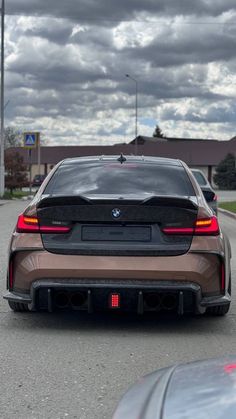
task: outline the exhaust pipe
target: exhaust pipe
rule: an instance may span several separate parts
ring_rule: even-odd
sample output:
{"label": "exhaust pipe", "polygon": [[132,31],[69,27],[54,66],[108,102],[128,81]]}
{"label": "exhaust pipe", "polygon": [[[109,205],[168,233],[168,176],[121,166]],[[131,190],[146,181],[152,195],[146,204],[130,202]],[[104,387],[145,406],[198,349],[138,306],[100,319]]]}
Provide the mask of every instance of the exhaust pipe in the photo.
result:
{"label": "exhaust pipe", "polygon": [[70,302],[73,309],[78,309],[82,306],[83,306],[86,300],[86,297],[84,293],[80,292],[75,292],[77,293],[73,293],[70,298]]}
{"label": "exhaust pipe", "polygon": [[57,292],[55,296],[55,303],[56,307],[61,308],[61,309],[65,308],[69,306],[69,298],[68,293],[64,292]]}
{"label": "exhaust pipe", "polygon": [[161,309],[161,298],[159,294],[155,293],[150,293],[145,295],[145,303],[147,308],[151,310],[157,310],[157,311]]}
{"label": "exhaust pipe", "polygon": [[177,299],[175,294],[174,294],[168,293],[170,294],[164,294],[162,300],[162,306],[164,310],[168,310],[169,311],[174,310],[177,306]]}

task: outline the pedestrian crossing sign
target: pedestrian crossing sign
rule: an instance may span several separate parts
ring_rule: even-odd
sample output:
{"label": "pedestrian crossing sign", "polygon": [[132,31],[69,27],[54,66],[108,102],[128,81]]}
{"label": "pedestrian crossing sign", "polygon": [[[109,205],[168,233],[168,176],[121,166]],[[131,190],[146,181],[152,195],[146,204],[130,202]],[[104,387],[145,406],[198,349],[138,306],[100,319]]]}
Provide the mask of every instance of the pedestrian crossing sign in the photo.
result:
{"label": "pedestrian crossing sign", "polygon": [[37,132],[26,132],[28,133],[24,133],[24,147],[30,149],[36,148],[38,145],[39,133]]}

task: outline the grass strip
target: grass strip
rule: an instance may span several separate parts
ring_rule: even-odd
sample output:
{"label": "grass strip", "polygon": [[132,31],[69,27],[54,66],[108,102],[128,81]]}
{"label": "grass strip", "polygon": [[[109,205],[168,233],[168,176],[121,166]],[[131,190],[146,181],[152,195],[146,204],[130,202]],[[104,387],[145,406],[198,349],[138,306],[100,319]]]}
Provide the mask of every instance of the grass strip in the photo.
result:
{"label": "grass strip", "polygon": [[231,212],[236,213],[236,201],[231,201],[233,202],[223,202],[219,204],[219,207],[223,209],[227,210]]}

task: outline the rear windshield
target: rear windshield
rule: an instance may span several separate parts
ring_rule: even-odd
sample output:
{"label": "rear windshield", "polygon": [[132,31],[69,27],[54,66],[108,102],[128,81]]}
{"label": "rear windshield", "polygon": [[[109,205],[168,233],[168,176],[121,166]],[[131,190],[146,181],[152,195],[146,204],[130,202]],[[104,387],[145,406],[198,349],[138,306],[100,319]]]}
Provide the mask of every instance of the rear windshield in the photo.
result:
{"label": "rear windshield", "polygon": [[194,171],[192,172],[195,178],[199,184],[199,185],[203,186],[207,185],[206,179],[205,178],[201,172],[196,172]]}
{"label": "rear windshield", "polygon": [[44,194],[57,195],[64,195],[109,194],[132,194],[165,195],[195,196],[193,188],[186,172],[182,166],[149,164],[145,163],[124,163],[122,164],[114,162],[92,162],[80,163],[76,162],[63,164],[59,167],[45,188]]}

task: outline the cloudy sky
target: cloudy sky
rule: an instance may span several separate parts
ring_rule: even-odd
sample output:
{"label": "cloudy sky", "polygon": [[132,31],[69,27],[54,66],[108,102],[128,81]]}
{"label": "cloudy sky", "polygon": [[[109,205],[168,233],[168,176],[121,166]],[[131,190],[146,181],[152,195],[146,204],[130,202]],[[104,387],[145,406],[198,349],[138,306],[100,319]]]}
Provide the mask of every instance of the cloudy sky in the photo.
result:
{"label": "cloudy sky", "polygon": [[215,138],[228,140],[236,134],[236,0],[6,0],[6,103],[6,124],[25,130],[40,130],[50,145],[84,144],[110,144],[129,141],[135,137],[135,81],[124,76],[128,73],[138,81],[138,134],[152,135],[155,125],[159,124],[163,132],[168,136],[200,138]]}

